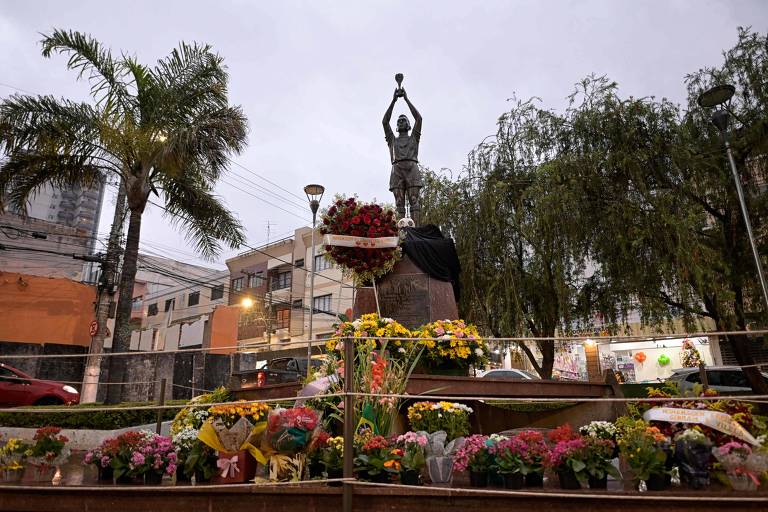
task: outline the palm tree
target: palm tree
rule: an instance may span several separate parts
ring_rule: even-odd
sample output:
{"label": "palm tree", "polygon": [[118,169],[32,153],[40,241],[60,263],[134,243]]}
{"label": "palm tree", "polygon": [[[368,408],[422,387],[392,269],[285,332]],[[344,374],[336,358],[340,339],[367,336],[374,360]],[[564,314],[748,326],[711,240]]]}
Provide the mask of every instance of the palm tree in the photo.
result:
{"label": "palm tree", "polygon": [[[129,349],[132,293],[137,265],[142,216],[152,194],[159,196],[165,214],[185,231],[187,238],[204,257],[212,258],[221,251],[220,241],[237,248],[244,240],[241,224],[213,192],[214,185],[227,167],[230,153],[241,153],[246,143],[246,120],[241,108],[228,103],[228,75],[222,58],[205,45],[182,43],[153,67],[140,64],[132,56],[121,54],[119,59],[92,37],[78,32],[57,30],[41,40],[43,57],[59,54],[68,57],[68,67],[89,81],[94,104],[80,103],[48,96],[12,96],[0,103],[0,150],[8,157],[0,170],[0,190],[7,190],[7,201],[23,210],[29,196],[46,183],[58,186],[89,185],[111,176],[118,179],[126,197],[128,212],[128,228],[120,281],[113,350],[121,353]],[[124,381],[125,364],[115,364],[114,357],[110,361],[110,381]],[[119,386],[109,386],[108,402],[119,400]]]}

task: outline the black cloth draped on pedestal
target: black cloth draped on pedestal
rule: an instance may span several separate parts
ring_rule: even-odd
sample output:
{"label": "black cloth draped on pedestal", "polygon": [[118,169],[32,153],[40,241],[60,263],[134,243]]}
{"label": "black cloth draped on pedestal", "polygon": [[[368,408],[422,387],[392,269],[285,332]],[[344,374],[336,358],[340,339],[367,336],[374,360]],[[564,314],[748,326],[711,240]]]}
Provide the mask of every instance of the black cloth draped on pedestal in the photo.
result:
{"label": "black cloth draped on pedestal", "polygon": [[430,224],[420,227],[405,227],[405,238],[402,244],[403,251],[419,268],[433,278],[452,283],[455,299],[458,303],[460,295],[460,288],[459,275],[461,270],[459,261],[453,240],[449,238],[445,238],[437,226]]}

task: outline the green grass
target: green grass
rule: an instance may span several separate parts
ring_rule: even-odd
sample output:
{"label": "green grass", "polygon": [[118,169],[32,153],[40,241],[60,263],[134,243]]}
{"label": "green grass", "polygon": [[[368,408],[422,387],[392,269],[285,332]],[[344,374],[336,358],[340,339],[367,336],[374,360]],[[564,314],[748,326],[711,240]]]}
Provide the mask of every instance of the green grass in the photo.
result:
{"label": "green grass", "polygon": [[[31,406],[24,409],[61,409],[63,412],[50,412],[46,413],[30,412],[6,412],[0,413],[0,426],[11,427],[38,428],[44,426],[57,426],[62,428],[79,429],[112,430],[157,422],[157,410],[142,410],[120,409],[126,407],[157,405],[152,402],[128,402],[115,405],[93,404],[82,404],[71,406]],[[173,409],[160,409],[162,421],[172,420],[180,409]],[[170,405],[185,405],[187,400],[174,400],[166,403]],[[109,408],[115,410],[99,411],[88,410],[96,408]]]}

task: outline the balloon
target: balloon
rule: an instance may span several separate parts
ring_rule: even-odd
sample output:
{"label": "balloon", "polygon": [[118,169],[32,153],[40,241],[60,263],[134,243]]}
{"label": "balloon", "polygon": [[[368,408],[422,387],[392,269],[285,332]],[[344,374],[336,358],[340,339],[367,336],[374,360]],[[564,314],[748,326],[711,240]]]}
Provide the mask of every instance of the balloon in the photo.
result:
{"label": "balloon", "polygon": [[669,364],[670,362],[670,357],[665,354],[663,354],[659,356],[658,360],[658,364],[661,366],[665,366]]}
{"label": "balloon", "polygon": [[646,359],[647,357],[645,353],[643,352],[638,352],[634,354],[634,357],[635,361],[642,364]]}

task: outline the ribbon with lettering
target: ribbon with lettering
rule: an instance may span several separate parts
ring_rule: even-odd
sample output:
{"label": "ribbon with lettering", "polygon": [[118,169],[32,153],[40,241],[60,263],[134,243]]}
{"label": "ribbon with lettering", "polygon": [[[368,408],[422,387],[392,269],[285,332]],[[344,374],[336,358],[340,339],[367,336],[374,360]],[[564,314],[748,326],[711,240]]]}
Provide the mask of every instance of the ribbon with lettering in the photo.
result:
{"label": "ribbon with lettering", "polygon": [[754,445],[759,445],[758,441],[741,425],[734,420],[729,414],[717,411],[664,407],[656,407],[646,411],[643,415],[643,419],[647,421],[660,421],[672,423],[686,423],[701,424],[742,440]]}
{"label": "ribbon with lettering", "polygon": [[399,237],[387,237],[371,238],[345,235],[325,234],[323,240],[324,245],[370,249],[394,248],[399,246]]}
{"label": "ribbon with lettering", "polygon": [[221,478],[233,478],[240,470],[237,464],[238,460],[238,456],[234,454],[231,458],[221,457],[217,460],[217,468],[222,469]]}

